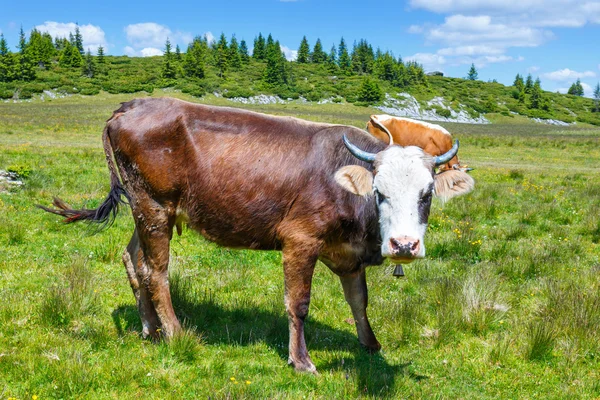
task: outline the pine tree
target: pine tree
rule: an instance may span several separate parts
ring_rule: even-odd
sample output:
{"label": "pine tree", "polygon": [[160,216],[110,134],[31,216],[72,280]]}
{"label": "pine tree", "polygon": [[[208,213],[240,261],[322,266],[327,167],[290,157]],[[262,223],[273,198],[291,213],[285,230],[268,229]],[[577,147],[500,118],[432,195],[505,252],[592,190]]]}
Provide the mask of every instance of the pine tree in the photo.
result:
{"label": "pine tree", "polygon": [[308,63],[310,60],[310,51],[309,44],[307,40],[306,36],[304,36],[299,47],[298,51],[297,62],[300,63]]}
{"label": "pine tree", "polygon": [[367,76],[363,81],[359,89],[357,97],[358,100],[367,103],[374,103],[380,101],[383,97],[383,93],[381,89],[377,83]]}
{"label": "pine tree", "polygon": [[524,88],[524,81],[521,75],[519,74],[517,74],[514,81],[513,86],[519,91]]}
{"label": "pine tree", "polygon": [[337,51],[335,45],[332,45],[330,52],[327,59],[327,64],[328,70],[332,73],[333,73],[337,72],[338,68],[336,61],[336,55]]}
{"label": "pine tree", "polygon": [[82,74],[87,77],[89,78],[93,78],[96,72],[96,66],[92,55],[90,50],[88,49],[84,59],[84,63],[82,67]]}
{"label": "pine tree", "polygon": [[396,61],[393,56],[388,52],[382,54],[376,59],[374,67],[374,73],[379,79],[386,80],[390,82],[395,82],[398,78],[398,67]]}
{"label": "pine tree", "polygon": [[69,43],[68,39],[64,38],[58,38],[57,36],[54,40],[54,45],[56,50],[60,52],[61,51],[66,47],[66,43]]}
{"label": "pine tree", "polygon": [[265,40],[261,33],[259,33],[258,37],[254,39],[253,57],[254,59],[259,60],[264,60],[266,55]]}
{"label": "pine tree", "polygon": [[248,64],[250,60],[250,58],[248,48],[245,40],[241,40],[240,44],[239,49],[241,60],[243,64]]}
{"label": "pine tree", "polygon": [[584,94],[584,89],[581,83],[579,77],[576,82],[572,84],[568,91],[568,95],[569,94],[577,96],[583,96]]}
{"label": "pine tree", "polygon": [[321,64],[326,62],[327,58],[327,54],[324,52],[320,39],[317,39],[311,56],[311,61],[312,63]]}
{"label": "pine tree", "polygon": [[168,37],[165,44],[165,51],[163,55],[162,77],[166,79],[174,79],[176,76],[176,70],[174,56],[171,44]]}
{"label": "pine tree", "polygon": [[178,44],[177,43],[175,50],[174,58],[177,62],[181,62],[182,61],[182,57],[180,48]]}
{"label": "pine tree", "polygon": [[8,82],[14,80],[14,59],[12,54],[9,50],[8,46],[3,34],[0,34],[0,82]]}
{"label": "pine tree", "polygon": [[227,39],[224,33],[222,32],[216,47],[215,56],[216,65],[219,71],[219,77],[224,78],[227,70],[229,66],[229,51],[228,46]]}
{"label": "pine tree", "polygon": [[64,41],[64,47],[59,58],[59,66],[66,68],[71,68],[69,67],[77,68],[81,67],[83,61],[81,56],[76,48],[68,41]]}
{"label": "pine tree", "polygon": [[343,36],[338,47],[338,64],[341,70],[345,73],[351,73],[351,59],[346,45]]}
{"label": "pine tree", "polygon": [[478,73],[474,64],[473,62],[469,71],[466,79],[474,81],[478,79]]}
{"label": "pine tree", "polygon": [[196,37],[191,44],[188,45],[184,60],[184,73],[189,77],[201,79],[205,77],[205,68],[206,60],[209,49],[207,41],[204,38]]}
{"label": "pine tree", "polygon": [[273,86],[277,86],[286,83],[286,75],[285,66],[287,61],[281,50],[279,42],[267,41],[268,44],[266,48],[266,58],[267,64],[263,78],[265,82]]}
{"label": "pine tree", "polygon": [[531,74],[528,74],[525,84],[525,88],[524,89],[526,94],[531,94],[532,89],[534,84]]}
{"label": "pine tree", "polygon": [[356,41],[353,46],[353,50],[351,56],[351,63],[353,71],[359,74],[368,74],[372,73],[373,69],[374,61],[374,53],[371,45],[365,40],[361,39],[357,45]]}
{"label": "pine tree", "polygon": [[97,50],[97,64],[101,65],[105,64],[105,57],[104,48],[101,46],[99,46]]}
{"label": "pine tree", "polygon": [[31,51],[27,44],[22,26],[20,31],[18,60],[17,64],[16,77],[19,80],[28,81],[33,81],[36,77],[35,65],[32,59]]}
{"label": "pine tree", "polygon": [[538,77],[535,82],[532,88],[530,96],[530,108],[541,109],[542,107],[542,94],[541,83]]}
{"label": "pine tree", "polygon": [[525,104],[526,96],[525,87],[523,86],[524,87],[520,89],[517,94],[517,99],[520,104]]}
{"label": "pine tree", "polygon": [[29,40],[28,47],[32,60],[33,64],[38,66],[41,68],[45,68],[50,65],[53,58],[56,54],[56,50],[53,43],[52,37],[47,33],[42,34],[35,28],[31,31]]}
{"label": "pine tree", "polygon": [[600,112],[600,81],[596,86],[594,90],[593,95],[595,106],[595,112]]}
{"label": "pine tree", "polygon": [[239,45],[235,36],[236,35],[233,35],[229,46],[229,60],[231,67],[235,69],[239,69],[241,67],[242,63],[241,55],[240,54]]}
{"label": "pine tree", "polygon": [[82,57],[85,53],[83,45],[83,38],[80,32],[80,30],[78,24],[76,24],[74,39],[74,44],[77,49]]}

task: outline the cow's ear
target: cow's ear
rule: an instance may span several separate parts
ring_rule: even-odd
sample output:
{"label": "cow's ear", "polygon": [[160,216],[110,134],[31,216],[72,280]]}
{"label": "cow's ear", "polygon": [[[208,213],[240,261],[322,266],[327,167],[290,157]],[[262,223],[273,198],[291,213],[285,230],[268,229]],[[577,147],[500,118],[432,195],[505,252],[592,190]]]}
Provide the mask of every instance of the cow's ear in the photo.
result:
{"label": "cow's ear", "polygon": [[373,174],[363,167],[356,165],[349,165],[339,169],[335,174],[335,179],[338,184],[348,191],[357,195],[364,196],[373,192]]}
{"label": "cow's ear", "polygon": [[473,190],[475,183],[472,177],[465,172],[458,170],[448,170],[434,175],[435,187],[435,196],[445,201],[446,201],[454,197],[468,193]]}

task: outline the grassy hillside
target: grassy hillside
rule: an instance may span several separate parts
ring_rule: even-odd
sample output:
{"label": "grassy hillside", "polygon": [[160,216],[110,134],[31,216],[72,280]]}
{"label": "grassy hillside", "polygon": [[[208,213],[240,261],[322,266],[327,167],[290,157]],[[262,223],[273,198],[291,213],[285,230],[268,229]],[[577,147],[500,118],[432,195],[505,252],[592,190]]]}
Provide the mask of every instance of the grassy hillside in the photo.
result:
{"label": "grassy hillside", "polygon": [[[237,70],[229,70],[222,79],[214,66],[208,65],[206,77],[202,79],[185,78],[181,73],[178,79],[165,79],[161,78],[162,57],[135,58],[135,57],[108,57],[106,65],[92,78],[84,77],[79,69],[62,68],[55,63],[45,70],[38,71],[37,78],[34,82],[20,82],[0,83],[0,98],[17,98],[26,99],[37,93],[50,89],[69,94],[77,93],[91,95],[104,91],[115,94],[144,91],[150,93],[159,88],[171,87],[197,97],[216,92],[226,97],[248,97],[262,93],[277,95],[284,99],[303,97],[311,101],[331,99],[337,102],[356,102],[359,89],[366,76],[354,75],[348,76],[331,71],[326,65],[289,63],[291,84],[280,86],[267,85],[263,80],[266,64],[255,60]],[[600,113],[594,111],[593,100],[576,96],[544,92],[544,96],[549,102],[548,110],[528,108],[529,99],[519,102],[515,97],[514,88],[495,83],[434,76],[427,77],[428,86],[394,87],[389,82],[372,77],[384,92],[394,96],[400,92],[407,92],[413,95],[427,108],[426,101],[438,96],[445,98],[452,108],[458,110],[460,105],[466,106],[466,110],[474,116],[484,114],[491,117],[502,116],[510,118],[517,114],[532,117],[560,120],[566,122],[579,122],[600,125]]]}
{"label": "grassy hillside", "polygon": [[[283,282],[280,252],[233,251],[217,247],[188,230],[172,241],[171,283],[176,311],[188,328],[187,334],[168,345],[142,341],[140,322],[120,257],[134,227],[130,214],[124,211],[110,230],[93,236],[85,225],[65,226],[55,217],[33,207],[37,203],[48,204],[55,194],[74,205],[96,206],[107,193],[109,181],[100,139],[102,127],[118,104],[134,96],[102,94],[90,97],[74,96],[49,102],[0,103],[0,169],[21,171],[25,186],[0,192],[0,395],[4,398],[202,398],[482,398],[597,398],[600,394],[600,188],[597,171],[600,160],[600,130],[500,123],[485,126],[445,124],[461,141],[461,159],[472,167],[477,189],[470,195],[433,205],[427,237],[427,258],[406,266],[406,279],[394,279],[391,264],[368,269],[371,322],[384,351],[371,357],[360,348],[338,279],[322,264],[317,265],[307,331],[308,346],[320,376],[296,374],[287,364],[287,323],[283,302]],[[244,106],[259,111],[363,127],[373,109],[346,104],[293,104]],[[226,99],[206,96],[202,102],[229,104]],[[433,91],[454,80],[431,81]],[[148,60],[132,59],[128,67]],[[190,95],[173,94],[194,101]]]}

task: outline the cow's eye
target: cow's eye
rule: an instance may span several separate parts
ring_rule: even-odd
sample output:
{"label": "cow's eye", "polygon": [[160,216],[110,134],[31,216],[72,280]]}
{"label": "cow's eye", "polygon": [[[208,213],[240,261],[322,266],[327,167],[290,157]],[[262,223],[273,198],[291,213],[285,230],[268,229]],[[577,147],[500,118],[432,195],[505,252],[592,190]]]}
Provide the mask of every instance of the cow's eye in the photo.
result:
{"label": "cow's eye", "polygon": [[421,198],[421,202],[427,202],[431,200],[432,196],[432,191],[427,191]]}
{"label": "cow's eye", "polygon": [[381,205],[387,198],[387,197],[379,192],[380,191],[375,190],[375,193],[378,205]]}

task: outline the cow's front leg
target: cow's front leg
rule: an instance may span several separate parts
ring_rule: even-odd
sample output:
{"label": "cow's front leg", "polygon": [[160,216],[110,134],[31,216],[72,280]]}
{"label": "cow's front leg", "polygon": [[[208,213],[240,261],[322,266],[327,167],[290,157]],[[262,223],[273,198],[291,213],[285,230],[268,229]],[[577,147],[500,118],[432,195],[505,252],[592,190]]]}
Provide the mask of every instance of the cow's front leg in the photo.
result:
{"label": "cow's front leg", "polygon": [[289,354],[288,363],[293,365],[297,371],[306,371],[316,374],[316,369],[308,353],[304,336],[304,322],[309,309],[311,285],[314,269],[318,254],[318,246],[314,243],[297,243],[285,243],[283,250],[283,256],[285,287],[285,304],[289,322]]}
{"label": "cow's front leg", "polygon": [[365,270],[363,269],[360,271],[349,275],[339,276],[343,287],[345,298],[350,305],[355,322],[359,341],[369,352],[376,352],[380,350],[381,346],[377,340],[373,332],[367,317],[366,311],[368,303],[368,294],[366,282]]}

